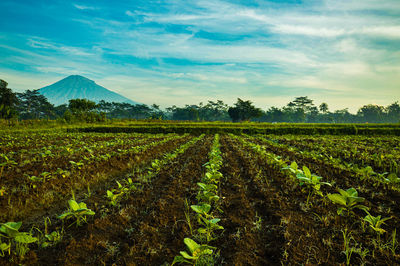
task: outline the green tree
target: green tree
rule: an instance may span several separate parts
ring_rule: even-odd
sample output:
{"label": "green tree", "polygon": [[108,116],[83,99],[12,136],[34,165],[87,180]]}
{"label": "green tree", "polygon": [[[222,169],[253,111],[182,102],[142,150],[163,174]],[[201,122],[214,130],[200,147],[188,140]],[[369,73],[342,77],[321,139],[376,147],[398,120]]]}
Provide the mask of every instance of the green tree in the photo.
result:
{"label": "green tree", "polygon": [[324,114],[328,112],[329,108],[328,109],[328,104],[326,103],[322,103],[319,105],[319,109],[323,114],[324,112]]}
{"label": "green tree", "polygon": [[234,105],[236,106],[228,108],[228,113],[231,118],[233,122],[249,120],[252,118],[256,118],[262,116],[263,112],[260,108],[256,108],[251,101],[247,100],[248,101],[243,101],[242,99],[238,98],[236,103]]}
{"label": "green tree", "polygon": [[400,122],[400,106],[397,100],[395,103],[389,105],[385,108],[387,115],[387,122],[396,123]]}
{"label": "green tree", "polygon": [[308,96],[303,96],[301,97],[296,97],[294,101],[291,103],[293,103],[295,108],[298,109],[302,109],[304,112],[305,113],[309,112],[313,105],[313,100],[309,99]]}
{"label": "green tree", "polygon": [[76,120],[89,122],[104,121],[105,119],[105,115],[104,113],[100,113],[100,114],[96,112],[97,105],[95,102],[85,99],[70,99],[69,102],[68,107],[69,111],[68,111],[64,114],[64,118],[68,121],[75,119]]}
{"label": "green tree", "polygon": [[18,93],[17,95],[19,102],[17,107],[19,114],[20,119],[33,119],[54,118],[55,116],[55,112],[54,105],[51,104],[44,95],[40,94],[39,90],[27,90],[23,93]]}
{"label": "green tree", "polygon": [[18,100],[16,94],[9,88],[7,88],[8,84],[7,82],[1,79],[0,80],[0,118],[7,119],[11,119],[11,118],[16,116],[16,106],[18,102]]}
{"label": "green tree", "polygon": [[365,122],[378,123],[384,122],[384,112],[385,108],[382,106],[370,104],[369,105],[365,105],[361,108],[359,109],[358,114],[363,118]]}

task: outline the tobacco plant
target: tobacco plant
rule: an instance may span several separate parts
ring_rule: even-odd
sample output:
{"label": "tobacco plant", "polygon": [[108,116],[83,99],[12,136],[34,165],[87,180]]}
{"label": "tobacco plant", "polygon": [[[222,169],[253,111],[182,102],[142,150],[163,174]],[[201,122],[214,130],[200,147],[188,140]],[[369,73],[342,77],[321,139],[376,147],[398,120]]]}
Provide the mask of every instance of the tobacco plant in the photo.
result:
{"label": "tobacco plant", "polygon": [[[20,257],[24,257],[29,250],[28,245],[36,242],[39,240],[35,237],[33,237],[31,233],[27,232],[19,232],[20,227],[22,226],[22,222],[8,222],[1,224],[0,229],[0,255],[4,257],[4,252],[7,251],[10,255],[11,251],[12,243],[16,244],[15,245],[15,253]],[[8,244],[2,242],[2,238],[8,239]]]}
{"label": "tobacco plant", "polygon": [[188,250],[188,252],[184,251],[180,251],[181,256],[175,256],[174,260],[172,264],[173,265],[177,263],[188,263],[192,265],[199,265],[201,260],[205,257],[212,255],[213,251],[216,248],[211,246],[203,244],[199,244],[197,243],[193,240],[189,238],[184,238],[184,242]]}
{"label": "tobacco plant", "polygon": [[206,239],[207,243],[213,240],[214,240],[214,232],[217,230],[223,230],[224,228],[223,226],[219,225],[220,219],[214,217],[209,213],[211,208],[211,205],[204,203],[200,205],[191,205],[192,210],[194,210],[198,215],[198,221],[201,226],[203,226],[198,229],[198,232],[206,237]]}
{"label": "tobacco plant", "polygon": [[62,220],[72,218],[76,219],[74,220],[76,221],[69,226],[72,226],[72,224],[76,223],[77,226],[81,226],[83,222],[87,224],[87,216],[92,216],[96,213],[86,207],[88,206],[83,202],[79,203],[72,199],[68,201],[69,206],[69,210],[57,217]]}
{"label": "tobacco plant", "polygon": [[334,193],[336,194],[328,194],[327,197],[334,203],[339,205],[340,206],[336,212],[340,215],[345,211],[348,216],[351,213],[353,209],[357,208],[363,210],[368,210],[370,209],[366,206],[358,203],[361,203],[365,201],[365,199],[361,197],[358,197],[358,193],[356,189],[354,188],[350,188],[346,190],[338,189],[338,190],[340,194]]}
{"label": "tobacco plant", "polygon": [[381,218],[381,215],[376,216],[372,216],[368,211],[366,211],[367,215],[362,219],[367,222],[368,222],[370,227],[376,232],[380,235],[386,232],[381,226],[385,223],[384,222],[392,218],[392,217]]}

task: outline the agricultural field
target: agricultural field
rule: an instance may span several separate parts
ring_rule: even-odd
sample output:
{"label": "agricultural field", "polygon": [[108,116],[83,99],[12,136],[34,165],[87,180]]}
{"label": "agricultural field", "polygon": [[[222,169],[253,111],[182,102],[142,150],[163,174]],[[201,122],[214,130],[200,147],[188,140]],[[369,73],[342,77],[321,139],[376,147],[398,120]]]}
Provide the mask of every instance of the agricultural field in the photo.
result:
{"label": "agricultural field", "polygon": [[113,265],[316,265],[400,265],[400,137],[395,134],[369,135],[345,135],[345,130],[339,135],[248,134],[252,130],[237,132],[219,128],[212,130],[195,130],[197,134],[177,132],[165,133],[111,133],[103,128],[99,130],[61,129],[0,132],[0,265],[7,265]]}

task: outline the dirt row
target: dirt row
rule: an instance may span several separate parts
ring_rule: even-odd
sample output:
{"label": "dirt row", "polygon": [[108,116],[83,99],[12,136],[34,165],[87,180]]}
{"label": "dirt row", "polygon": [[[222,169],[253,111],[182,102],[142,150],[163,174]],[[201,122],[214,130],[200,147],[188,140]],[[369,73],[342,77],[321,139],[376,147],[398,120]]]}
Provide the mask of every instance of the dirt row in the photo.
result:
{"label": "dirt row", "polygon": [[[213,138],[207,137],[191,147],[171,163],[163,167],[150,184],[145,186],[143,190],[131,195],[127,200],[123,201],[119,210],[108,212],[100,206],[92,208],[102,217],[96,214],[96,219],[83,228],[76,231],[70,239],[64,241],[54,249],[50,249],[38,254],[38,265],[76,265],[83,264],[102,265],[106,264],[127,265],[160,265],[166,262],[172,262],[175,255],[185,248],[183,241],[184,237],[190,236],[188,227],[185,222],[184,209],[184,200],[194,198],[197,187],[196,183],[205,171],[202,165],[208,161],[207,155]],[[89,206],[93,206],[92,198]]]}
{"label": "dirt row", "polygon": [[90,189],[90,193],[94,195],[102,191],[104,187],[113,187],[117,178],[123,176],[125,172],[129,172],[134,168],[141,168],[152,160],[157,158],[175,149],[180,145],[188,141],[191,137],[178,138],[153,147],[146,151],[137,154],[111,157],[109,160],[98,165],[82,170],[80,175],[73,175],[69,177],[53,179],[43,184],[40,189],[36,188],[33,192],[15,197],[15,194],[8,202],[8,198],[3,199],[0,203],[0,207],[3,211],[0,214],[0,220],[7,221],[24,221],[24,224],[28,225],[35,222],[43,222],[41,217],[53,217],[56,213],[61,211],[65,208],[67,200],[71,197],[71,193],[74,193],[78,199],[84,197],[83,195],[89,193],[88,188]]}
{"label": "dirt row", "polygon": [[[344,255],[341,251],[343,247],[343,230],[347,229],[352,232],[352,236],[355,241],[353,245],[361,251],[366,249],[370,252],[368,260],[373,264],[392,265],[399,263],[399,256],[393,256],[386,250],[375,251],[376,242],[374,243],[376,236],[372,230],[361,230],[361,218],[365,216],[364,212],[360,210],[355,210],[356,215],[351,217],[344,217],[336,215],[336,206],[326,199],[318,196],[314,196],[313,200],[313,205],[311,209],[307,208],[304,203],[308,194],[295,196],[302,189],[298,186],[291,187],[281,183],[282,192],[288,196],[288,202],[297,202],[298,209],[302,210],[303,216],[308,218],[301,218],[297,227],[293,232],[304,232],[296,239],[305,239],[305,236],[314,236],[313,240],[314,245],[310,246],[310,250],[307,254],[317,254],[319,258],[314,261],[314,263],[324,263],[336,261],[343,264]],[[376,215],[382,215],[382,217],[391,217],[391,219],[385,222],[385,227],[390,233],[384,234],[381,243],[387,243],[390,241],[391,233],[395,228],[400,228],[400,214],[398,205],[395,198],[390,197],[394,191],[388,191],[374,188],[372,184],[365,183],[356,178],[349,172],[317,160],[289,150],[275,147],[261,141],[253,141],[262,145],[270,152],[287,158],[291,161],[296,161],[300,166],[305,165],[309,167],[312,172],[324,177],[325,181],[334,182],[336,186],[323,188],[324,194],[331,193],[335,193],[335,187],[345,188],[354,187],[360,192],[360,196],[366,197],[365,205],[369,206],[371,214]],[[353,263],[363,263],[361,255],[353,254]],[[269,167],[261,161],[256,161],[264,170]],[[299,215],[289,215],[289,217],[295,217]],[[296,256],[303,252],[295,252]],[[279,172],[274,174],[279,177]],[[304,245],[299,244],[299,249]],[[292,221],[287,225],[293,225]],[[303,258],[302,262],[308,261]],[[278,181],[284,179],[274,179]],[[396,240],[399,241],[398,235]],[[362,244],[357,246],[356,243]]]}

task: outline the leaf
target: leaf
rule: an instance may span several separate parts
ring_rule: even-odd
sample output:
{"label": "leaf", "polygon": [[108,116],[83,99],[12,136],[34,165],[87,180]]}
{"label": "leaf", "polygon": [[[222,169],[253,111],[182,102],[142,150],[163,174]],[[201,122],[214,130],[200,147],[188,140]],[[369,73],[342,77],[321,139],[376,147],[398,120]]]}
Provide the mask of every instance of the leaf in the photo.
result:
{"label": "leaf", "polygon": [[308,167],[304,166],[303,167],[303,171],[306,177],[311,178],[311,173]]}
{"label": "leaf", "polygon": [[58,219],[64,220],[63,219],[67,218],[67,217],[72,215],[72,213],[71,212],[67,212],[65,213],[60,215],[59,214]]}
{"label": "leaf", "polygon": [[357,205],[353,207],[356,208],[363,210],[369,210],[369,207],[368,207],[364,205]]}
{"label": "leaf", "polygon": [[196,212],[201,214],[206,213],[208,213],[210,211],[211,207],[211,205],[207,204],[203,204],[201,205],[191,205],[191,208]]}
{"label": "leaf", "polygon": [[358,197],[358,193],[356,189],[354,188],[350,188],[346,190],[347,195],[350,196],[354,197]]}
{"label": "leaf", "polygon": [[293,161],[290,166],[290,168],[291,168],[296,171],[298,168],[298,166],[296,162],[294,161]]}
{"label": "leaf", "polygon": [[14,238],[16,242],[27,244],[36,242],[39,240],[35,237],[33,237],[29,234],[25,233],[21,233]]}
{"label": "leaf", "polygon": [[208,221],[213,224],[219,223],[218,222],[222,219],[217,218],[215,218]]}
{"label": "leaf", "polygon": [[80,207],[78,203],[74,200],[69,200],[68,203],[71,210],[75,211],[79,209]]}
{"label": "leaf", "polygon": [[79,204],[79,208],[82,209],[87,209],[87,205],[83,202],[82,202],[80,203]]}
{"label": "leaf", "polygon": [[327,195],[330,200],[335,203],[338,204],[345,206],[347,206],[347,203],[344,197],[338,194],[329,194]]}
{"label": "leaf", "polygon": [[191,253],[191,254],[201,246],[198,244],[193,240],[189,238],[185,238],[184,241],[185,244],[188,248]]}
{"label": "leaf", "polygon": [[11,244],[1,243],[0,246],[0,250],[3,251],[8,250],[10,248]]}
{"label": "leaf", "polygon": [[186,252],[184,251],[180,251],[180,255],[181,254],[183,258],[188,259],[192,259],[190,260],[196,259],[194,257],[190,255]]}

